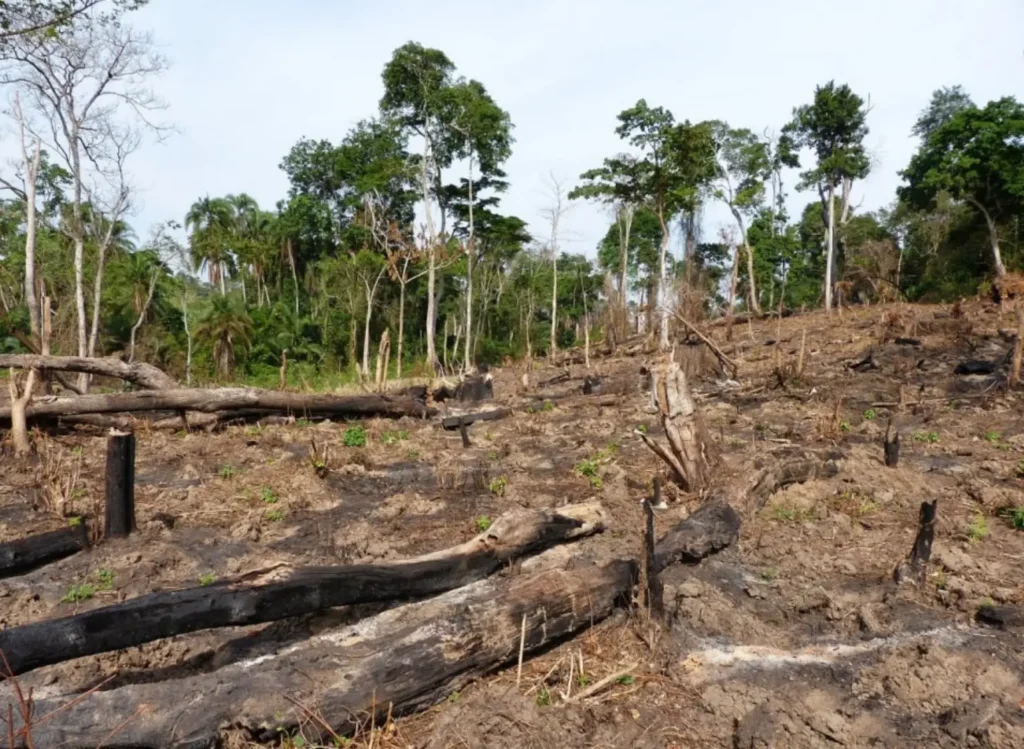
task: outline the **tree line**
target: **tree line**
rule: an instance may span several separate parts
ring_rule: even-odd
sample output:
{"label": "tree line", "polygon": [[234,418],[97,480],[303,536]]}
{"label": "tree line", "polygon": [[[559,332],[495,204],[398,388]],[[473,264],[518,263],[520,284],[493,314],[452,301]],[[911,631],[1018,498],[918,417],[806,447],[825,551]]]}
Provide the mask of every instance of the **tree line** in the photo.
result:
{"label": "tree line", "polygon": [[[532,235],[525,221],[501,209],[508,182],[504,168],[515,144],[512,119],[481,82],[463,77],[446,53],[411,42],[397,49],[383,68],[380,106],[337,141],[300,139],[280,161],[290,189],[271,209],[246,195],[198,196],[184,216],[171,218],[140,243],[127,222],[134,196],[129,177],[130,157],[148,140],[172,134],[159,120],[166,107],[151,91],[152,78],[167,67],[148,34],[132,29],[129,13],[145,2],[87,0],[28,1],[0,6],[0,81],[9,97],[18,164],[0,174],[0,350],[144,357],[189,382],[237,378],[272,385],[287,360],[292,379],[313,385],[341,373],[367,378],[382,337],[393,347],[392,374],[433,373],[520,356],[543,356],[576,345],[590,333],[615,341],[646,331],[667,348],[678,315],[692,321],[742,308],[750,313],[861,301],[952,299],[973,293],[1024,264],[1019,224],[1024,208],[1024,108],[1011,96],[979,106],[958,85],[935,91],[912,129],[919,145],[888,208],[861,213],[859,187],[873,166],[866,145],[869,105],[846,85],[827,81],[775,129],[709,121],[677,121],[670,111],[641,99],[618,115],[615,129],[623,148],[583,174],[571,189],[552,178],[542,237]],[[575,200],[606,205],[610,223],[592,259],[562,251],[563,218]],[[726,206],[733,223],[706,237],[704,211],[715,202]],[[812,198],[798,217],[787,215],[787,191],[792,188]],[[671,237],[682,237],[678,258],[671,251]]]}

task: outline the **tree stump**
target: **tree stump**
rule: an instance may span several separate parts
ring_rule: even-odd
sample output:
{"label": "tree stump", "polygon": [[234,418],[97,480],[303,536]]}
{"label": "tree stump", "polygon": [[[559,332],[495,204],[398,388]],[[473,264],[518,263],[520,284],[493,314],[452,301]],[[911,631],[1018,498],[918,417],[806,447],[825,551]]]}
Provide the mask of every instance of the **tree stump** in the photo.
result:
{"label": "tree stump", "polygon": [[136,529],[134,498],[134,478],[135,436],[129,432],[120,432],[112,430],[107,447],[105,498],[105,519],[104,534],[106,538],[118,538],[127,536]]}
{"label": "tree stump", "polygon": [[891,423],[887,427],[883,445],[884,449],[884,462],[887,467],[894,467],[898,466],[900,447],[900,440],[898,431],[891,435]]}
{"label": "tree stump", "polygon": [[910,581],[923,583],[928,562],[929,562],[934,538],[937,510],[937,498],[930,503],[926,501],[921,503],[918,529],[913,546],[909,555],[896,569],[894,575],[895,580],[899,583]]}

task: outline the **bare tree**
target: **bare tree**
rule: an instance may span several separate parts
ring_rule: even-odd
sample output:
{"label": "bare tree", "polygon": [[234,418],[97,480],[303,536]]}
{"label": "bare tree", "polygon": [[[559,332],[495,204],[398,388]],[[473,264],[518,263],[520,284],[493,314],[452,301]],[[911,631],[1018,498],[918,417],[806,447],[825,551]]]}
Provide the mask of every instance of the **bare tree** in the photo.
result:
{"label": "bare tree", "polygon": [[557,351],[557,299],[558,287],[557,264],[559,248],[559,226],[562,218],[568,210],[564,182],[556,178],[554,174],[550,174],[548,188],[550,201],[547,207],[542,210],[542,215],[548,220],[550,227],[550,235],[548,245],[548,250],[551,256],[552,270],[552,289],[551,324],[549,350],[549,358],[554,361]]}
{"label": "bare tree", "polygon": [[[94,355],[98,328],[103,264],[116,227],[131,207],[130,192],[125,177],[125,160],[140,144],[143,129],[161,134],[167,131],[149,118],[163,105],[146,85],[148,79],[166,69],[166,60],[152,52],[152,37],[108,17],[83,13],[65,34],[25,35],[12,40],[6,52],[7,64],[0,81],[14,86],[25,95],[29,111],[26,126],[59,159],[70,174],[72,200],[62,228],[74,245],[75,301],[79,356]],[[91,230],[100,256],[94,281],[92,326],[87,326],[84,268],[85,245]]]}
{"label": "bare tree", "polygon": [[[138,319],[131,329],[130,333],[129,362],[134,362],[135,358],[136,337],[138,329],[142,326],[153,298],[159,274],[159,270],[154,270],[149,284],[147,296],[140,312]],[[186,323],[186,334],[187,332],[187,321]]]}

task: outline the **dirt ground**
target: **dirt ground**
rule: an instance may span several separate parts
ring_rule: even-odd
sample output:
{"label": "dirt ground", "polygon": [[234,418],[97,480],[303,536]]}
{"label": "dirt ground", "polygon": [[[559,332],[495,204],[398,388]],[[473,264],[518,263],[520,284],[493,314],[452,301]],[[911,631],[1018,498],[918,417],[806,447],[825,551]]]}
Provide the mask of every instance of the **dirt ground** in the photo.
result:
{"label": "dirt ground", "polygon": [[[515,669],[499,671],[423,714],[402,718],[359,740],[380,747],[652,747],[1024,747],[1024,629],[993,629],[975,620],[981,607],[1024,603],[1024,529],[1015,528],[1013,508],[1024,508],[1024,392],[1004,389],[1014,316],[977,303],[959,317],[940,307],[857,308],[829,318],[820,312],[734,326],[730,342],[722,325],[709,330],[740,368],[734,381],[708,367],[692,381],[703,419],[721,454],[721,472],[742,472],[795,448],[835,450],[839,473],[778,491],[756,517],[745,518],[739,544],[697,565],[672,567],[663,574],[668,622],[662,629],[625,612],[527,661],[517,689]],[[136,500],[139,533],[18,577],[0,580],[0,628],[64,615],[161,589],[184,587],[275,566],[387,561],[452,546],[473,536],[482,522],[512,507],[550,507],[599,497],[611,516],[609,531],[572,547],[580,559],[600,561],[639,556],[643,515],[640,502],[663,469],[634,431],[663,435],[643,388],[644,355],[594,360],[590,373],[602,376],[602,395],[582,395],[583,365],[570,367],[571,379],[522,394],[517,370],[495,373],[495,397],[515,409],[512,418],[471,426],[472,448],[431,420],[366,421],[364,446],[345,446],[348,424],[331,422],[229,427],[219,434],[138,431]],[[38,670],[22,678],[40,696],[89,688],[111,677],[102,688],[205,671],[338,622],[329,614],[257,627],[196,633]],[[23,462],[0,456],[0,542],[67,523],[50,511],[56,478],[76,476],[67,513],[93,518],[103,491],[104,436],[82,432],[41,439],[42,455]],[[913,544],[921,501],[940,500],[933,559],[925,585],[894,585],[891,573]],[[667,490],[668,507],[656,516],[661,533],[698,506],[701,498]],[[881,442],[889,418],[902,436],[899,468],[884,467]],[[310,440],[330,447],[330,475],[318,479],[309,460]],[[955,374],[956,365],[968,360],[996,361],[993,374]],[[581,701],[575,694],[610,675],[609,687]],[[792,370],[806,334],[805,371],[797,378]],[[534,384],[556,376],[560,370],[538,366]]]}

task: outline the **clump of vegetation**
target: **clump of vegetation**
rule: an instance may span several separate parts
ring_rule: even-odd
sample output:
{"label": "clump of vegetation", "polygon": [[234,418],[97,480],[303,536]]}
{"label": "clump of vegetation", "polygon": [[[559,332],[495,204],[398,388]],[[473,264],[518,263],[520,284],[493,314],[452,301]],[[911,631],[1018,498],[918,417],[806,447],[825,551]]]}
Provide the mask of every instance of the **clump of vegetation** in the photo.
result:
{"label": "clump of vegetation", "polygon": [[75,603],[85,601],[90,599],[96,594],[96,588],[93,584],[84,583],[71,586],[61,599],[60,603]]}
{"label": "clump of vegetation", "polygon": [[992,444],[997,444],[1001,441],[1002,437],[1001,432],[993,430],[989,430],[985,432],[984,437],[985,440]]}
{"label": "clump of vegetation", "polygon": [[578,462],[574,467],[574,472],[579,475],[589,479],[592,488],[599,489],[603,487],[603,481],[599,474],[600,466],[605,463],[609,462],[618,449],[618,443],[610,443],[608,446],[590,458],[584,459]]}
{"label": "clump of vegetation", "polygon": [[276,504],[279,500],[278,495],[269,487],[265,486],[261,488],[260,499],[266,504]]}
{"label": "clump of vegetation", "polygon": [[1020,530],[1024,530],[1024,507],[1015,507],[1012,513],[1012,524],[1015,529]]}
{"label": "clump of vegetation", "polygon": [[851,426],[848,420],[841,420],[839,426],[841,432],[845,433],[850,432]]}
{"label": "clump of vegetation", "polygon": [[773,567],[766,568],[761,574],[762,579],[769,583],[774,582],[777,578],[778,573],[777,569]]}
{"label": "clump of vegetation", "polygon": [[364,447],[366,443],[366,433],[365,428],[361,425],[356,425],[346,429],[343,436],[343,444],[347,447]]}
{"label": "clump of vegetation", "polygon": [[646,424],[640,424],[636,426],[636,431],[642,434],[646,434],[648,432],[648,428]]}
{"label": "clump of vegetation", "polygon": [[972,543],[977,542],[985,538],[989,535],[989,529],[987,519],[983,514],[979,512],[975,516],[970,523],[968,527],[968,538]]}
{"label": "clump of vegetation", "polygon": [[487,531],[492,525],[492,521],[490,517],[486,516],[481,516],[476,519],[476,527],[478,531],[482,533]]}
{"label": "clump of vegetation", "polygon": [[236,475],[237,471],[235,467],[229,464],[225,464],[227,465],[222,466],[219,472],[220,477],[223,479],[230,479]]}
{"label": "clump of vegetation", "polygon": [[934,444],[939,442],[939,436],[937,432],[933,431],[919,431],[914,434],[913,440],[917,442],[921,442],[929,444]]}
{"label": "clump of vegetation", "polygon": [[623,674],[616,678],[616,683],[620,685],[626,686],[631,685],[635,682],[634,677],[630,674]]}
{"label": "clump of vegetation", "polygon": [[99,582],[100,590],[109,590],[113,588],[114,576],[113,572],[107,569],[100,569],[97,574]]}
{"label": "clump of vegetation", "polygon": [[1016,466],[1016,474],[1018,478],[1024,478],[1024,459],[1021,459]]}
{"label": "clump of vegetation", "polygon": [[299,418],[295,421],[296,426],[303,427],[307,427],[312,425],[312,421],[308,418],[303,417]]}
{"label": "clump of vegetation", "polygon": [[199,581],[199,585],[205,587],[213,584],[216,582],[217,578],[216,574],[211,572],[200,574]]}
{"label": "clump of vegetation", "polygon": [[409,438],[409,434],[407,430],[397,430],[395,431],[386,431],[382,433],[380,439],[381,443],[387,446],[391,446],[396,444],[401,441],[408,440]]}
{"label": "clump of vegetation", "polygon": [[877,417],[877,413],[874,409],[868,408],[863,414],[863,418],[867,421],[872,421]]}
{"label": "clump of vegetation", "polygon": [[780,506],[776,506],[772,516],[775,521],[783,523],[801,523],[810,521],[816,518],[816,512],[812,509],[795,508]]}
{"label": "clump of vegetation", "polygon": [[265,517],[267,521],[272,522],[277,522],[283,519],[284,515],[283,510],[276,508],[266,512]]}
{"label": "clump of vegetation", "polygon": [[491,479],[488,486],[488,490],[495,496],[500,497],[504,497],[508,484],[508,479],[504,474]]}
{"label": "clump of vegetation", "polygon": [[552,701],[549,690],[545,687],[542,687],[538,692],[536,699],[536,705],[539,707],[543,707],[550,706]]}

